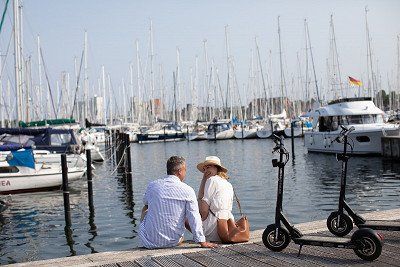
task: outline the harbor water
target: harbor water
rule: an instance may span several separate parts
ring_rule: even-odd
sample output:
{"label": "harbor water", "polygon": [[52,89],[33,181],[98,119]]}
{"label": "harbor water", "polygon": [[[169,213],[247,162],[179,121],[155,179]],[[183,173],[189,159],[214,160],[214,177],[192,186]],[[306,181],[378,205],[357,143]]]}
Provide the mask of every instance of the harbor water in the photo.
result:
{"label": "harbor water", "polygon": [[[114,171],[115,165],[108,161],[101,165],[96,165],[93,182],[94,198],[94,214],[89,213],[87,193],[87,183],[85,178],[70,184],[70,194],[72,225],[70,231],[65,228],[62,191],[55,191],[2,196],[11,206],[0,216],[0,264],[13,263],[110,251],[128,250],[139,246],[137,234],[142,203],[142,197],[148,183],[165,174],[165,162],[172,155],[181,155],[187,159],[187,176],[185,182],[197,191],[202,175],[196,168],[197,163],[203,160],[208,155],[217,155],[229,171],[230,180],[240,200],[243,210],[249,218],[251,230],[262,229],[274,221],[277,178],[277,169],[272,168],[271,159],[279,156],[272,154],[273,140],[254,139],[242,141],[237,140],[191,142],[141,144],[132,144],[133,194],[129,194],[123,176]],[[303,144],[303,139],[295,139],[295,159],[291,156],[285,170],[284,199],[284,211],[292,223],[297,223],[325,219],[337,206],[339,192],[341,163],[336,160],[335,155],[309,154]],[[347,202],[360,213],[400,207],[400,163],[386,160],[379,157],[352,157],[349,162],[347,194]],[[286,147],[291,153],[291,141],[286,139]],[[238,209],[234,204],[234,215],[238,216]]]}

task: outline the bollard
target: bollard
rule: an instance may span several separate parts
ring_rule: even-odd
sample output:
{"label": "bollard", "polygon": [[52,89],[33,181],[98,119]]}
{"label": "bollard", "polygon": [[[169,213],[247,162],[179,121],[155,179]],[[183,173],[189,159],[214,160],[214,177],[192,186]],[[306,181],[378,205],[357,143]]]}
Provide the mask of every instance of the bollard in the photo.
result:
{"label": "bollard", "polygon": [[187,125],[187,133],[186,137],[188,142],[189,142],[189,125]]}
{"label": "bollard", "polygon": [[64,207],[64,208],[66,227],[70,227],[71,225],[70,202],[69,199],[68,174],[68,168],[67,163],[66,154],[61,154],[61,158],[62,176],[62,187],[63,191]]}
{"label": "bollard", "polygon": [[244,132],[243,125],[243,121],[241,121],[241,125],[242,137],[242,141],[244,138]]}
{"label": "bollard", "polygon": [[91,165],[92,165],[91,157],[91,153],[90,149],[86,149],[87,167],[87,172],[86,172],[88,188],[88,200],[89,208],[90,212],[93,212],[94,208],[93,201],[93,196],[92,177],[92,169]]}
{"label": "bollard", "polygon": [[[127,168],[128,174],[131,174],[132,173],[131,158],[131,148],[129,143],[127,143],[126,151],[127,163]],[[129,141],[129,137],[130,136],[126,135],[126,140]]]}
{"label": "bollard", "polygon": [[217,130],[217,125],[215,124],[213,125],[214,135],[214,142],[218,141],[217,140],[216,136],[217,132],[216,134]]}
{"label": "bollard", "polygon": [[302,129],[301,135],[303,138],[304,134],[304,130],[303,125],[304,127],[303,121],[301,121],[301,131]]}
{"label": "bollard", "polygon": [[295,157],[294,150],[294,126],[295,122],[293,120],[291,123],[291,137],[292,151],[292,155],[293,159]]}

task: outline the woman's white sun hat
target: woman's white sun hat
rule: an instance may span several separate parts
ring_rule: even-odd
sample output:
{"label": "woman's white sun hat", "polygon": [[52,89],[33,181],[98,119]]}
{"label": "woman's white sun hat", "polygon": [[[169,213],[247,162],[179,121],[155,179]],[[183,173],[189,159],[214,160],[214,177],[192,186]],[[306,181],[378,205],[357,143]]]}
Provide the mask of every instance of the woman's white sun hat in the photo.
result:
{"label": "woman's white sun hat", "polygon": [[205,168],[204,167],[208,165],[215,165],[219,167],[220,167],[223,172],[227,173],[228,171],[225,167],[221,165],[221,161],[218,157],[214,156],[207,156],[205,160],[197,165],[197,169],[201,172],[203,173],[205,172]]}

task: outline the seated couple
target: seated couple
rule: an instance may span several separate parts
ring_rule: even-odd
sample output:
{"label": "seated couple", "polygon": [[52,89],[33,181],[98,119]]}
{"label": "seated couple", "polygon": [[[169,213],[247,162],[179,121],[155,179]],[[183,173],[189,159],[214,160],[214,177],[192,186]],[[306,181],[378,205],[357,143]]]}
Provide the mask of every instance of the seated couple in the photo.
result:
{"label": "seated couple", "polygon": [[213,248],[219,246],[213,242],[225,242],[228,233],[218,233],[217,221],[227,224],[228,220],[234,223],[234,219],[232,213],[232,203],[234,194],[232,185],[228,182],[227,169],[221,165],[220,158],[213,156],[207,157],[205,161],[197,165],[198,170],[204,173],[200,186],[197,199],[194,189],[183,182],[186,175],[186,163],[184,157],[172,156],[167,160],[167,176],[149,183],[143,199],[144,204],[139,232],[139,237],[142,245],[147,248],[153,248],[172,247],[178,245],[183,242],[185,228],[192,232],[194,241],[200,244],[201,247]]}

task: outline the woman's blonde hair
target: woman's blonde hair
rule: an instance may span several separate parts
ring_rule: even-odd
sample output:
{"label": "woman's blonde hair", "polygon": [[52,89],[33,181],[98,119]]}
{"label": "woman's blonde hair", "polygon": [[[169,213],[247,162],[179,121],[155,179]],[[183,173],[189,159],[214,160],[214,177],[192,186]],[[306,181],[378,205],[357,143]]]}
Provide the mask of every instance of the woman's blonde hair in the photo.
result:
{"label": "woman's blonde hair", "polygon": [[218,166],[216,166],[218,170],[217,173],[217,175],[223,178],[228,179],[229,179],[229,177],[226,172],[223,172],[221,168]]}

